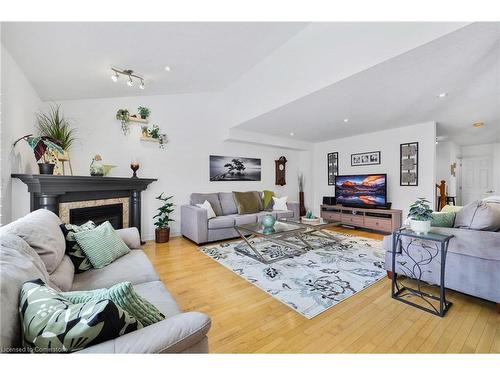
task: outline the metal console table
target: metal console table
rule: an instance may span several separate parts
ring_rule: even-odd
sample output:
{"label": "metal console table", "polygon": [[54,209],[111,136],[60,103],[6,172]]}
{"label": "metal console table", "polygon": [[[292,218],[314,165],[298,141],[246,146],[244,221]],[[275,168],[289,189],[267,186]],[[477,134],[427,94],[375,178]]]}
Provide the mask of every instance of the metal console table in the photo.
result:
{"label": "metal console table", "polygon": [[[443,317],[452,305],[452,302],[446,301],[445,290],[445,274],[446,258],[449,242],[453,235],[444,235],[430,232],[426,234],[418,234],[406,228],[401,228],[393,233],[392,254],[392,275],[391,296],[395,299],[438,316]],[[439,297],[426,292],[421,289],[423,283],[427,284],[422,279],[423,271],[422,266],[426,266],[435,260],[440,260],[440,272]],[[400,264],[399,268],[404,276],[415,280],[417,284],[416,288],[409,287],[400,280],[398,282],[398,275],[396,271],[396,254],[401,253],[414,264]],[[417,297],[422,299],[429,307],[422,306],[407,299],[409,297]],[[435,246],[426,246],[423,251],[416,243],[430,241],[435,243]],[[408,237],[407,243],[403,244],[402,237]],[[432,302],[432,300],[440,302],[438,308]],[[424,254],[418,254],[419,251]]]}

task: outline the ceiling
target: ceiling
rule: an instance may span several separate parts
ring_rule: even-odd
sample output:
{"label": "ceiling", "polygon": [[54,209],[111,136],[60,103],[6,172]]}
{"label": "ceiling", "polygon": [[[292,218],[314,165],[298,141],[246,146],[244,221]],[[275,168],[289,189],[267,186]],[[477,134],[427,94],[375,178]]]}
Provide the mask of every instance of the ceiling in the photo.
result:
{"label": "ceiling", "polygon": [[[314,142],[371,132],[429,121],[436,121],[438,125],[438,137],[443,140],[451,140],[463,145],[496,142],[500,142],[500,23],[475,23],[433,41],[324,88],[237,126],[239,129],[293,138],[289,134],[294,133],[293,139]],[[480,129],[473,128],[472,124],[479,121],[485,122],[486,126]],[[436,98],[442,92],[448,93],[445,98]]]}
{"label": "ceiling", "polygon": [[[89,22],[61,23],[53,22],[15,22],[2,24],[2,42],[12,55],[43,100],[54,100],[184,93],[222,90],[302,29],[308,23],[272,23],[268,22],[250,23],[241,22],[235,23],[213,22],[182,23],[170,22],[157,23]],[[125,87],[125,79],[113,84],[110,78],[112,66],[133,70],[145,76],[146,90],[140,90],[137,83],[133,88]],[[165,72],[165,66],[171,66],[171,72]]]}

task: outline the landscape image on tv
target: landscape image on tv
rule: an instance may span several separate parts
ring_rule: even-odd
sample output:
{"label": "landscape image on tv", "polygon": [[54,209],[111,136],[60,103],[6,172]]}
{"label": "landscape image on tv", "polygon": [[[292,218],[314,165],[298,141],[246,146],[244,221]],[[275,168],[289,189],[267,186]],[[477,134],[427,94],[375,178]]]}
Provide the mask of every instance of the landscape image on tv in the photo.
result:
{"label": "landscape image on tv", "polygon": [[386,175],[382,174],[377,175],[363,175],[337,176],[335,183],[335,192],[337,203],[345,205],[360,206],[372,206],[385,205],[386,201]]}

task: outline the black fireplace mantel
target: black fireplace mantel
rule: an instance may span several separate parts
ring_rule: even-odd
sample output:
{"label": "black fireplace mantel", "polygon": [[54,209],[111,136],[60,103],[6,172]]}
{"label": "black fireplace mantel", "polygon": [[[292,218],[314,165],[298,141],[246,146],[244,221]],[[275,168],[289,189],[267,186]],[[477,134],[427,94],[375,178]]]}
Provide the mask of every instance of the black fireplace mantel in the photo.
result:
{"label": "black fireplace mantel", "polygon": [[86,176],[70,176],[23,174],[12,174],[11,177],[19,179],[27,185],[30,196],[30,210],[33,211],[40,208],[45,208],[59,215],[59,203],[114,198],[129,197],[130,201],[129,214],[129,225],[137,227],[140,232],[141,202],[141,192],[158,179],[144,178],[102,177]]}

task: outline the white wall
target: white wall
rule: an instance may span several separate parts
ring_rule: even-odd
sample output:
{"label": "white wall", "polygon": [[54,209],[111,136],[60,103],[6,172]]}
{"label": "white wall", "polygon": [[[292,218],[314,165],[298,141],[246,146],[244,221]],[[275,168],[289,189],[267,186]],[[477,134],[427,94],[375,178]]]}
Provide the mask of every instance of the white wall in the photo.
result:
{"label": "white wall", "polygon": [[[460,153],[460,147],[455,143],[451,141],[440,141],[436,147],[436,183],[438,183],[442,180],[446,180],[447,191],[447,195],[457,197],[460,169],[460,163],[458,158]],[[456,162],[455,176],[451,176],[451,165]]]}
{"label": "white wall", "polygon": [[[425,197],[434,203],[435,197],[435,161],[436,151],[435,147],[436,127],[435,122],[430,122],[388,130],[314,144],[314,207],[317,215],[319,211],[319,207],[322,202],[322,196],[334,196],[334,186],[328,186],[326,157],[328,152],[339,152],[339,175],[352,174],[386,173],[388,181],[388,201],[392,202],[392,209],[403,209],[403,219],[406,217],[409,205],[419,197]],[[419,183],[417,187],[405,186],[400,186],[399,166],[400,143],[419,142]],[[351,167],[350,154],[370,151],[381,151],[381,165]]]}
{"label": "white wall", "polygon": [[[29,197],[26,186],[16,179],[12,180],[10,174],[15,172],[32,173],[37,173],[38,168],[32,152],[24,141],[19,143],[14,150],[12,146],[13,142],[20,137],[34,132],[35,126],[35,113],[42,102],[39,97],[21,70],[6,49],[1,45],[1,98],[2,103],[1,118],[1,211],[0,224],[6,223],[29,211]],[[20,192],[20,195],[12,195],[12,191]]]}
{"label": "white wall", "polygon": [[[191,192],[208,192],[262,189],[274,190],[278,196],[288,195],[292,201],[298,199],[297,173],[301,166],[300,157],[302,152],[265,146],[223,141],[227,135],[227,106],[222,95],[214,93],[79,100],[60,102],[64,114],[73,121],[79,132],[79,141],[71,152],[73,169],[76,175],[89,175],[89,167],[92,157],[97,153],[101,155],[105,164],[114,164],[119,166],[109,175],[127,177],[132,174],[129,165],[132,158],[139,158],[141,165],[138,176],[158,178],[158,182],[152,184],[142,197],[142,229],[144,238],[149,239],[154,237],[153,216],[158,204],[153,198],[163,192],[174,196],[174,201],[178,206],[174,216],[176,222],[172,224],[172,234],[178,234],[180,229],[180,205],[187,203]],[[209,182],[209,154],[262,158],[262,182]],[[164,150],[159,149],[156,143],[143,142],[139,141],[140,125],[131,124],[131,134],[127,136],[123,135],[119,121],[114,118],[118,108],[127,108],[133,113],[139,105],[147,106],[152,110],[150,122],[158,125],[168,135],[169,141]],[[283,187],[275,186],[274,163],[282,154],[287,157],[287,185]]]}

